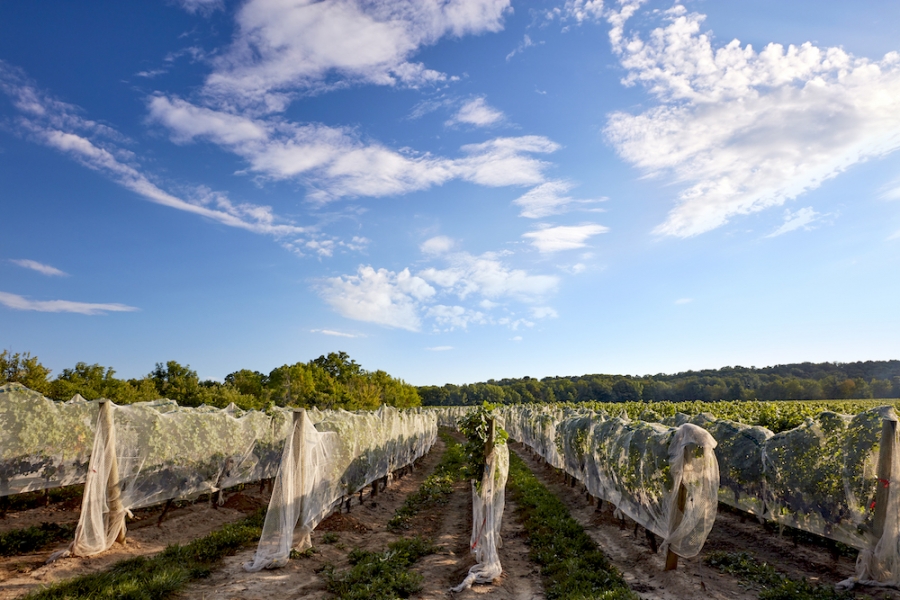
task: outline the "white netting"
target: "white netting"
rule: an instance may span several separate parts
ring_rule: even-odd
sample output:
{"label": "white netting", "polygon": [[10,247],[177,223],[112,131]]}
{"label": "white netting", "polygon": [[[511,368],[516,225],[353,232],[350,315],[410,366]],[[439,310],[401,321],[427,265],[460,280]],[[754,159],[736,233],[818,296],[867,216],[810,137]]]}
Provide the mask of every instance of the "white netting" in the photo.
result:
{"label": "white netting", "polygon": [[[120,406],[107,402],[99,412],[80,518],[73,544],[68,551],[56,554],[53,559],[69,555],[89,556],[108,549],[125,532],[125,518],[132,510],[170,500],[194,498],[201,494],[274,476],[289,423],[285,411],[274,411],[271,415],[254,411],[245,413],[233,406],[221,410],[208,407],[182,408],[172,401],[161,400]],[[110,501],[118,495],[120,505]]]}
{"label": "white netting", "polygon": [[249,571],[281,567],[287,563],[292,548],[302,551],[310,546],[310,532],[345,497],[411,463],[428,452],[437,438],[437,419],[435,413],[417,409],[401,411],[386,406],[372,413],[352,413],[344,411],[329,411],[310,414],[310,418],[298,418],[284,449],[278,474],[258,547],[253,561],[243,566]]}
{"label": "white netting", "polygon": [[0,496],[85,483],[94,437],[94,428],[98,412],[98,403],[86,402],[79,395],[66,403],[55,402],[19,384],[13,383],[0,386]]}
{"label": "white netting", "polygon": [[714,450],[716,442],[710,434],[689,422],[676,428],[619,417],[610,419],[603,413],[582,409],[565,409],[549,406],[513,406],[503,411],[510,436],[525,443],[549,463],[582,482],[590,493],[613,504],[617,510],[663,538],[663,549],[669,548],[681,557],[693,557],[699,553],[715,521],[719,476]]}
{"label": "white netting", "polygon": [[470,549],[475,555],[477,564],[471,567],[464,581],[451,591],[458,592],[469,588],[475,583],[489,583],[501,575],[502,571],[498,550],[502,545],[500,533],[505,502],[505,489],[509,468],[509,450],[507,444],[496,444],[491,452],[486,458],[486,464],[480,488],[472,481],[473,517],[473,530],[470,542]]}

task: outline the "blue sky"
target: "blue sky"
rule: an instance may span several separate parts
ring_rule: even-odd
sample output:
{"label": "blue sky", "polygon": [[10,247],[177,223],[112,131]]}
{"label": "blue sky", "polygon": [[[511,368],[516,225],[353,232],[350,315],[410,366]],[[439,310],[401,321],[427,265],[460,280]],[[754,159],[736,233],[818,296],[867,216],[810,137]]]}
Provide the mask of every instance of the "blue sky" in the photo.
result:
{"label": "blue sky", "polygon": [[114,366],[121,377],[142,376],[160,361],[177,360],[216,380],[241,367],[263,371],[342,349],[368,369],[383,369],[414,384],[464,383],[492,378],[603,373],[647,374],[736,365],[763,366],[785,362],[878,360],[900,357],[900,64],[897,2],[774,2],[595,0],[519,3],[502,0],[360,2],[174,0],[157,2],[3,3],[0,16],[0,345],[35,354],[56,373],[78,361]]}

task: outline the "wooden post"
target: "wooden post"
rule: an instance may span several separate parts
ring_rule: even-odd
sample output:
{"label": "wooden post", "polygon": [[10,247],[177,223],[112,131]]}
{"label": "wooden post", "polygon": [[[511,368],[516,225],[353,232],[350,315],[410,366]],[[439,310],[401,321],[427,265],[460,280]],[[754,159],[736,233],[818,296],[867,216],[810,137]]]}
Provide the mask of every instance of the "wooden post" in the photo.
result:
{"label": "wooden post", "polygon": [[[669,533],[671,534],[681,523],[686,505],[687,494],[687,490],[682,481],[679,486],[675,506],[669,516]],[[665,571],[676,569],[678,564],[678,556],[669,548],[667,552],[665,566]],[[688,444],[684,449],[683,467],[686,471],[692,460],[692,452],[696,446],[693,444]]]}
{"label": "wooden post", "polygon": [[[109,479],[107,483],[107,500],[110,510],[110,515],[121,515],[124,511],[121,499],[120,483],[116,451],[116,440],[111,402],[103,400],[100,404],[100,417],[102,425],[107,434],[108,446],[112,447],[112,452]],[[117,534],[116,541],[121,543],[125,543],[125,528],[121,527]]]}
{"label": "wooden post", "polygon": [[877,486],[875,496],[875,511],[873,529],[873,533],[879,540],[884,532],[884,527],[891,481],[894,446],[896,442],[896,433],[897,421],[883,420],[878,462],[877,469]]}
{"label": "wooden post", "polygon": [[[487,464],[488,458],[494,450],[494,435],[497,425],[495,418],[491,418],[490,423],[488,423],[488,439],[484,443],[484,467],[483,472],[487,474]],[[482,480],[485,478],[482,475]]]}
{"label": "wooden post", "polygon": [[293,451],[295,464],[299,464],[299,482],[297,482],[301,493],[299,510],[300,516],[299,520],[303,525],[303,512],[305,508],[305,497],[306,479],[307,475],[305,461],[306,454],[305,443],[305,430],[307,415],[305,409],[294,410],[293,416],[294,428]]}

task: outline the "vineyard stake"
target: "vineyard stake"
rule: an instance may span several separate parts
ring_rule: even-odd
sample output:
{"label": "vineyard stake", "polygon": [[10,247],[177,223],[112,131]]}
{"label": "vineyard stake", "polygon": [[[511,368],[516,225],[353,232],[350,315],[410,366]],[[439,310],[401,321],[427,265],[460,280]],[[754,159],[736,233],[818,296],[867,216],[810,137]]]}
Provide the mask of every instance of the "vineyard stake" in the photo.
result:
{"label": "vineyard stake", "polygon": [[307,416],[305,409],[294,410],[293,416],[294,426],[294,456],[295,464],[299,463],[299,478],[300,498],[299,511],[301,524],[305,523],[303,517],[306,501],[306,466],[305,461],[306,455],[305,440],[305,428]]}
{"label": "vineyard stake", "polygon": [[[669,517],[669,534],[675,531],[680,524],[682,520],[687,498],[687,490],[683,483],[683,472],[682,475],[682,481],[679,486],[676,502],[676,510],[671,511]],[[669,548],[667,552],[666,561],[664,570],[667,571],[677,569],[678,563],[678,556]],[[689,444],[684,447],[683,470],[686,470],[690,464],[692,459],[692,451],[696,445]]]}
{"label": "vineyard stake", "polygon": [[[107,440],[112,441],[107,445],[112,447],[112,453],[109,479],[107,483],[107,497],[108,505],[110,510],[109,515],[118,515],[124,512],[123,506],[121,500],[121,492],[119,488],[119,475],[115,439],[115,434],[111,402],[107,401],[100,401],[100,416],[103,427],[108,435]],[[119,530],[117,534],[116,541],[125,544],[125,529],[123,525]]]}
{"label": "vineyard stake", "polygon": [[893,453],[896,437],[896,431],[897,421],[883,420],[877,472],[877,483],[875,498],[875,511],[873,529],[874,535],[879,539],[883,536],[889,494],[890,490]]}

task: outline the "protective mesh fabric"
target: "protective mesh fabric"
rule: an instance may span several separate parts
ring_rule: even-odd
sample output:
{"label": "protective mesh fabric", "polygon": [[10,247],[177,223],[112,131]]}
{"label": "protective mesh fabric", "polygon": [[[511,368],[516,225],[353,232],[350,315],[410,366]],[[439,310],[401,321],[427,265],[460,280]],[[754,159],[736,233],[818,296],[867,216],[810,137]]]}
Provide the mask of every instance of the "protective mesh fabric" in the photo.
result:
{"label": "protective mesh fabric", "polygon": [[434,412],[417,409],[403,411],[383,406],[377,412],[353,413],[342,411],[328,411],[297,419],[283,451],[281,462],[259,544],[253,561],[243,566],[248,571],[286,566],[292,548],[302,551],[310,546],[310,533],[344,497],[414,461],[428,452],[435,442],[437,434],[437,416]]}
{"label": "protective mesh fabric", "polygon": [[[621,514],[625,514],[663,538],[663,546],[683,557],[694,557],[700,552],[716,517],[719,474],[715,454],[716,440],[702,428],[686,423],[675,428],[656,423],[633,421],[625,417],[608,418],[606,414],[583,409],[566,409],[544,406],[510,406],[503,410],[510,437],[520,440],[554,466],[583,482],[590,493],[612,503]],[[684,485],[684,510],[679,509],[678,493]]]}
{"label": "protective mesh fabric", "polygon": [[55,402],[19,384],[12,383],[0,386],[0,496],[78,484],[85,482],[94,438],[94,429],[98,412],[98,403],[87,402],[79,396],[66,403]]}
{"label": "protective mesh fabric", "polygon": [[509,468],[509,450],[507,444],[495,445],[487,459],[480,491],[472,481],[473,515],[473,530],[470,542],[470,547],[478,563],[471,567],[465,579],[451,591],[459,592],[470,587],[475,583],[489,583],[501,575],[502,571],[498,550],[502,545],[500,533],[505,502],[505,489]]}
{"label": "protective mesh fabric", "polygon": [[[174,401],[163,400],[120,406],[109,402],[98,414],[94,443],[82,506],[81,517],[70,550],[55,554],[52,559],[69,555],[88,556],[107,550],[125,530],[125,518],[131,510],[173,499],[186,499],[227,487],[274,476],[288,429],[288,415],[283,411],[274,411],[271,415],[253,411],[245,413],[232,406],[221,410],[209,407],[181,408]],[[108,499],[118,495],[122,508],[116,509]]]}

